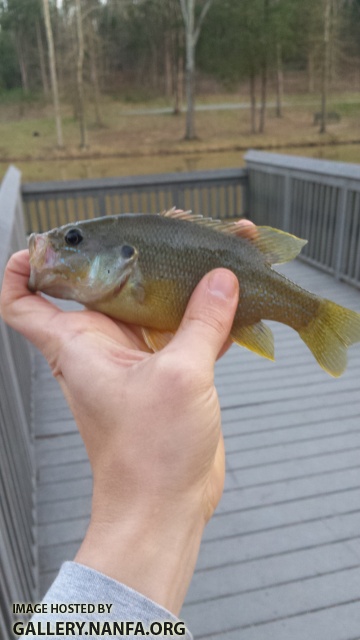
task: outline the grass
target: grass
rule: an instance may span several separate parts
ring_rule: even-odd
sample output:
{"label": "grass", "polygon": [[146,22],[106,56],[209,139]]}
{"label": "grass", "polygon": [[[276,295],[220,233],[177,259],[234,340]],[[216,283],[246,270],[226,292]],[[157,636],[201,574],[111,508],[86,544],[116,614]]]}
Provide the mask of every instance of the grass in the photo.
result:
{"label": "grass", "polygon": [[[0,94],[0,174],[4,173],[8,162],[24,163],[55,160],[59,166],[71,159],[88,164],[91,158],[98,163],[117,158],[114,166],[123,163],[126,172],[126,164],[134,166],[126,173],[138,173],[137,166],[149,166],[148,156],[158,156],[162,171],[166,171],[168,166],[185,167],[195,166],[213,165],[209,154],[224,154],[220,166],[235,166],[240,163],[241,152],[251,147],[271,149],[289,149],[300,147],[315,147],[360,141],[360,93],[349,92],[333,95],[328,104],[329,111],[336,111],[342,116],[339,123],[330,123],[326,134],[319,134],[319,128],[313,125],[314,115],[320,108],[320,99],[312,96],[285,96],[284,118],[276,118],[274,107],[268,109],[265,134],[250,134],[250,115],[248,109],[223,111],[218,110],[195,113],[197,140],[187,142],[183,139],[185,128],[185,113],[175,116],[171,114],[151,115],[125,115],[125,111],[166,106],[170,103],[164,98],[151,99],[144,103],[141,95],[132,97],[130,101],[111,98],[104,98],[101,108],[103,127],[95,126],[94,109],[90,103],[87,108],[88,136],[88,148],[84,150],[79,149],[79,123],[72,117],[70,106],[62,106],[64,148],[56,149],[56,134],[51,105],[33,96],[25,102],[22,96]],[[215,95],[200,98],[197,103],[208,104],[247,102],[246,97],[235,94]],[[224,156],[234,154],[229,165]],[[269,95],[269,102],[274,102],[275,96]],[[203,158],[200,164],[196,162],[196,158]],[[80,169],[80,174],[90,170]],[[41,135],[33,137],[34,131]],[[155,164],[152,157],[151,168]]]}

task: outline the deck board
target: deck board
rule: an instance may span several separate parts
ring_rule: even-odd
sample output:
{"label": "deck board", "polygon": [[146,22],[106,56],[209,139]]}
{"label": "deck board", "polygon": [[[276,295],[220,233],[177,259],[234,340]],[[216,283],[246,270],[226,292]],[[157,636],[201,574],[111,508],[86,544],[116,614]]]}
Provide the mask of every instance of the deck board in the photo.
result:
{"label": "deck board", "polygon": [[[349,349],[349,367],[340,380],[334,380],[322,371],[296,333],[283,325],[268,323],[274,332],[276,363],[269,362],[244,349],[233,347],[217,365],[215,377],[222,409],[227,471],[224,494],[216,513],[205,531],[196,569],[181,615],[197,638],[257,640],[360,640],[360,344]],[[76,554],[90,518],[92,482],[91,470],[84,447],[66,403],[42,356],[38,353],[36,360],[35,410],[38,475],[39,560],[42,593],[48,588],[62,562]],[[360,312],[360,292],[300,262],[296,261],[281,267],[281,272],[307,289]],[[72,309],[73,303],[60,303],[63,308]]]}

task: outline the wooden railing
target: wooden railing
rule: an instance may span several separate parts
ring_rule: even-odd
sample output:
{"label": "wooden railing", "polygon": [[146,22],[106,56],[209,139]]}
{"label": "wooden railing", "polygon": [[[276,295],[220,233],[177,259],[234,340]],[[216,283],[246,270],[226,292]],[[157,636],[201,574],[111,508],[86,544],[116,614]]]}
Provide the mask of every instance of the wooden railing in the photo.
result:
{"label": "wooden railing", "polygon": [[106,215],[126,213],[156,213],[174,206],[185,210],[190,209],[195,213],[214,218],[237,218],[246,213],[245,208],[245,192],[247,181],[246,172],[242,169],[222,169],[224,170],[160,174],[128,177],[79,180],[58,182],[30,183],[22,185],[22,195],[24,204],[27,233],[37,231],[42,232],[61,225],[79,220],[85,220]]}
{"label": "wooden railing", "polygon": [[199,172],[175,173],[129,177],[26,184],[22,187],[27,232],[42,231],[74,221],[89,219],[109,214],[157,212],[175,206],[215,218],[235,218],[246,214],[257,224],[264,224],[285,230],[309,240],[301,255],[302,259],[356,286],[360,286],[360,165],[305,158],[251,150],[245,155],[246,169],[229,169]]}
{"label": "wooden railing", "polygon": [[[32,403],[31,391],[32,379],[32,353],[30,345],[22,336],[8,327],[0,317],[0,639],[7,640],[13,638],[11,630],[13,621],[11,612],[13,603],[23,603],[36,601],[37,593],[37,565],[35,495],[35,465],[31,425]],[[26,247],[24,217],[20,193],[21,173],[14,167],[10,167],[1,185],[0,192],[0,290],[2,285],[6,262],[12,253]]]}
{"label": "wooden railing", "polygon": [[308,244],[303,248],[300,258],[338,278],[360,288],[360,165],[305,158],[251,150],[245,156],[249,182],[248,196],[250,217],[257,225],[268,225],[281,229],[308,240]]}

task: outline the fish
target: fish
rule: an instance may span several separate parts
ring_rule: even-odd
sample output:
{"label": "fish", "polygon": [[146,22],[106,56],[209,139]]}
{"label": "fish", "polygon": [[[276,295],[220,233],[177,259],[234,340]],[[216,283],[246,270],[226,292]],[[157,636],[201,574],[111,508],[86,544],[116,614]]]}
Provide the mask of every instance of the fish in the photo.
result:
{"label": "fish", "polygon": [[347,367],[347,348],[360,341],[360,315],[305,290],[276,271],[272,266],[292,260],[299,254],[306,241],[271,227],[242,225],[237,222],[225,222],[172,209],[161,214],[124,214],[71,223],[44,233],[31,235],[29,241],[31,273],[28,286],[31,292],[40,291],[56,298],[75,300],[89,309],[98,311],[119,320],[140,325],[146,345],[154,352],[164,348],[176,333],[192,293],[205,274],[218,267],[229,269],[238,277],[240,288],[239,302],[229,337],[234,342],[266,358],[274,360],[274,339],[271,329],[262,321],[267,320],[281,322],[297,331],[322,368],[334,377],[340,377]]}

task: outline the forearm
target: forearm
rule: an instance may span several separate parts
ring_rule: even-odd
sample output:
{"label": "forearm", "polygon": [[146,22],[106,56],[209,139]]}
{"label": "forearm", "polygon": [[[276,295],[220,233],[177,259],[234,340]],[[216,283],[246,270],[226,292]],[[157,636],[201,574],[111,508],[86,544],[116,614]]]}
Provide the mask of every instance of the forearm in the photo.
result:
{"label": "forearm", "polygon": [[192,513],[189,507],[181,509],[175,503],[168,510],[152,505],[143,508],[139,514],[137,509],[120,521],[106,522],[93,521],[90,525],[84,541],[74,561],[92,568],[128,586],[170,611],[175,615],[179,614],[195,568],[205,521],[198,513]]}

